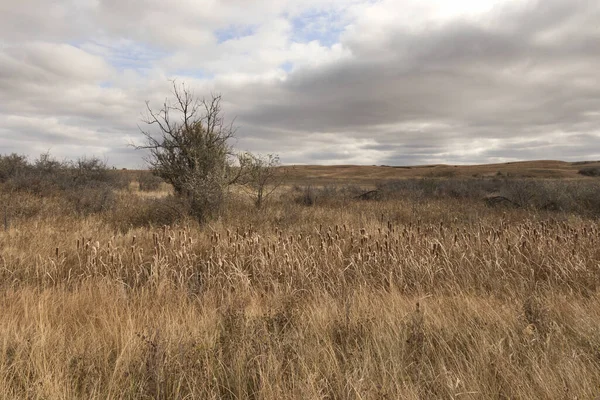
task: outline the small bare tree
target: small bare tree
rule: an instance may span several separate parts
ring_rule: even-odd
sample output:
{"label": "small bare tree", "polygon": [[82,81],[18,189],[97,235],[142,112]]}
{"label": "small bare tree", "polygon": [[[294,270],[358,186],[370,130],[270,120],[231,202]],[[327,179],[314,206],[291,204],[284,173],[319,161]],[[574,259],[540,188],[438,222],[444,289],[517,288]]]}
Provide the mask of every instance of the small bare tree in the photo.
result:
{"label": "small bare tree", "polygon": [[153,173],[172,185],[177,196],[187,200],[193,214],[200,222],[217,213],[222,205],[227,186],[237,182],[241,174],[241,168],[233,164],[233,154],[230,142],[235,136],[235,129],[232,124],[226,124],[222,112],[220,95],[212,95],[210,100],[198,98],[184,85],[172,81],[172,100],[166,100],[160,110],[154,111],[146,101],[147,112],[143,120],[149,129],[140,129],[146,140],[146,144],[135,148],[149,150],[150,154],[146,159]]}
{"label": "small bare tree", "polygon": [[253,199],[254,203],[257,208],[262,208],[265,202],[283,182],[284,175],[280,168],[280,160],[277,155],[269,154],[265,156],[248,153],[243,153],[239,158],[241,167],[243,165],[244,174],[241,182],[247,194]]}

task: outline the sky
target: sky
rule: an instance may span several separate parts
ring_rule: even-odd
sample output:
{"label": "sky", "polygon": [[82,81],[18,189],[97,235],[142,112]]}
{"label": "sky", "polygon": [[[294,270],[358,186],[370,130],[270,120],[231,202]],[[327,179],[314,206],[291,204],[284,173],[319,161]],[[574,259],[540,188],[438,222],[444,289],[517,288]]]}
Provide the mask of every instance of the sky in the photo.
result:
{"label": "sky", "polygon": [[600,160],[600,2],[596,0],[326,0],[19,0],[1,0],[0,5],[0,154],[25,153],[32,159],[47,151],[62,160],[95,155],[118,167],[142,168],[144,153],[131,146],[144,143],[139,129],[146,101],[157,110],[170,94],[171,80],[186,84],[199,98],[221,93],[225,118],[237,126],[236,150],[278,154],[284,164],[358,164],[371,165],[476,164],[538,159]]}

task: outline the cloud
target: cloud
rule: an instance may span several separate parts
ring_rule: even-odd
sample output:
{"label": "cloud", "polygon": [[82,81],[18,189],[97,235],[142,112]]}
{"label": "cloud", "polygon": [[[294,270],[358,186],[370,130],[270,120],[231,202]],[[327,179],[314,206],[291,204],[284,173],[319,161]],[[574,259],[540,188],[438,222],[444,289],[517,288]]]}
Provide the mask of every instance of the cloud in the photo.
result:
{"label": "cloud", "polygon": [[121,166],[140,166],[141,155],[132,151],[126,144],[139,137],[137,125],[146,100],[158,107],[169,93],[169,78],[185,81],[199,96],[221,91],[227,115],[235,119],[240,131],[237,148],[279,154],[284,163],[402,164],[494,162],[504,160],[557,158],[567,160],[600,158],[600,30],[600,5],[589,0],[503,1],[382,0],[378,1],[338,0],[325,4],[318,0],[170,2],[147,1],[49,1],[45,8],[22,2],[0,9],[0,147],[10,151],[31,153],[51,147],[65,156],[100,155]]}

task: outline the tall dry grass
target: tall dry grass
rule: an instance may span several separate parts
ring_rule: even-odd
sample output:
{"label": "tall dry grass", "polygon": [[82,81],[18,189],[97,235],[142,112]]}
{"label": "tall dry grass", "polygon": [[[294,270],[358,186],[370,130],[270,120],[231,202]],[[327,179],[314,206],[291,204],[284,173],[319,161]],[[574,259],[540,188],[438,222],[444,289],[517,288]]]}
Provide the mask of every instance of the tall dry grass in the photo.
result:
{"label": "tall dry grass", "polygon": [[[600,301],[600,222],[567,213],[487,208],[483,202],[453,199],[362,201],[346,200],[305,207],[282,195],[261,212],[240,201],[232,200],[219,220],[202,227],[184,219],[171,226],[142,226],[118,222],[127,218],[124,211],[81,216],[60,211],[60,205],[46,198],[38,213],[24,215],[0,235],[0,399],[131,398],[208,398],[451,399],[524,398],[591,399],[600,396]],[[116,210],[135,210],[143,199],[130,193],[117,197]]]}

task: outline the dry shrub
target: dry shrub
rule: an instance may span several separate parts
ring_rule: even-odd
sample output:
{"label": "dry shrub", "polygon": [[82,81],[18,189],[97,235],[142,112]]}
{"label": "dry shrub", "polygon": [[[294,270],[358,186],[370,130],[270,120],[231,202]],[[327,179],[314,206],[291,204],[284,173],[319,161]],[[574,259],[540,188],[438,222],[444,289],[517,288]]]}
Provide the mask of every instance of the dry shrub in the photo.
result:
{"label": "dry shrub", "polygon": [[110,211],[116,204],[116,196],[114,191],[110,186],[97,184],[93,186],[81,187],[76,190],[65,191],[64,196],[78,214],[84,215],[95,214]]}
{"label": "dry shrub", "polygon": [[579,170],[578,173],[585,176],[597,177],[600,176],[600,167],[586,167]]}
{"label": "dry shrub", "polygon": [[189,205],[183,200],[170,195],[160,198],[140,198],[134,197],[129,196],[122,196],[117,200],[118,204],[109,212],[104,214],[105,220],[116,229],[125,232],[132,228],[172,225],[176,224],[185,220],[189,215],[190,210]]}
{"label": "dry shrub", "polygon": [[294,193],[296,193],[294,200],[297,204],[308,206],[312,206],[316,204],[317,198],[317,191],[311,186],[310,185],[303,187],[297,187],[297,186],[293,188]]}
{"label": "dry shrub", "polygon": [[137,178],[139,185],[139,190],[144,191],[158,191],[164,183],[163,179],[155,175],[149,171],[143,171],[138,174]]}
{"label": "dry shrub", "polygon": [[44,153],[30,164],[24,156],[11,155],[7,156],[0,156],[0,182],[5,182],[14,190],[30,192],[39,195],[51,195],[57,192],[75,191],[84,188],[97,185],[109,186],[114,189],[125,189],[129,183],[127,175],[110,169],[106,162],[96,157],[83,157],[76,160],[59,161],[48,153]]}
{"label": "dry shrub", "polygon": [[378,190],[384,198],[390,200],[409,199],[423,201],[434,199],[467,199],[483,201],[493,206],[506,206],[537,210],[568,212],[589,216],[600,216],[600,185],[596,182],[584,181],[544,180],[513,178],[471,179],[458,178],[442,179],[425,178],[423,179],[408,179],[385,182],[378,185]]}
{"label": "dry shrub", "polygon": [[13,153],[9,155],[0,155],[0,183],[5,182],[18,176],[26,172],[29,167],[29,164],[26,156]]}
{"label": "dry shrub", "polygon": [[293,201],[297,204],[308,206],[320,205],[323,206],[339,206],[345,203],[356,200],[377,200],[381,198],[378,190],[364,189],[355,185],[327,185],[319,187],[309,185],[303,187],[299,186],[295,186],[291,189]]}

